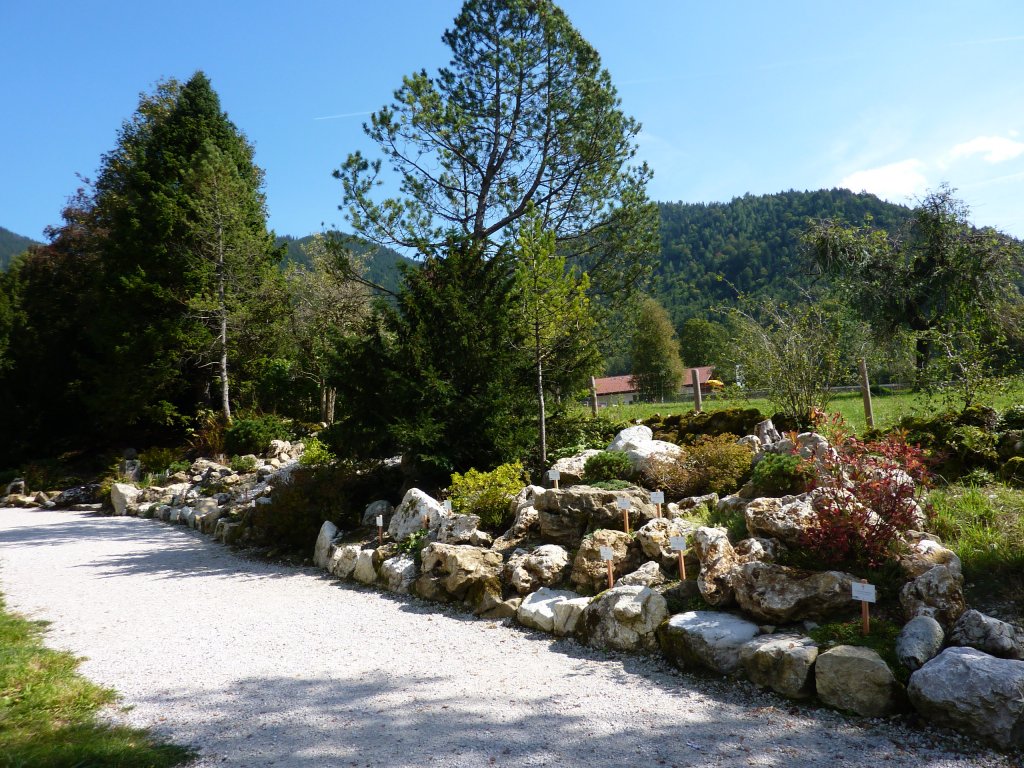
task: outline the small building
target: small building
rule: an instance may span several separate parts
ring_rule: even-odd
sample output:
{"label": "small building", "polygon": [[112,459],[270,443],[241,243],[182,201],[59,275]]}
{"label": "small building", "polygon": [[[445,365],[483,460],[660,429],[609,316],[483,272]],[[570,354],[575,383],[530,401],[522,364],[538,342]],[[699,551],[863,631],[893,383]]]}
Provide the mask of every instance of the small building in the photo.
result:
{"label": "small building", "polygon": [[[638,392],[633,382],[632,375],[619,375],[621,376],[604,377],[595,379],[598,407],[629,404],[638,401]],[[687,369],[681,390],[678,394],[679,401],[693,398],[692,379],[692,370],[696,370],[702,393],[710,391],[708,383],[713,377],[714,366],[703,366],[693,369]]]}

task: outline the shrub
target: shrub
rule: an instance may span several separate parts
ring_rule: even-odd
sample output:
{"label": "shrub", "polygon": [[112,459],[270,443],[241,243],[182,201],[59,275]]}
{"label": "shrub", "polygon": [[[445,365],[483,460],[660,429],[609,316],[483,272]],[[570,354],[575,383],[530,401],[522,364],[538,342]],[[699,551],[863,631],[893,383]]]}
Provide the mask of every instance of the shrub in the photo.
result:
{"label": "shrub", "polygon": [[982,468],[975,468],[964,475],[961,480],[963,485],[968,486],[982,487],[995,482],[996,478],[989,470]]}
{"label": "shrub", "polygon": [[288,440],[292,436],[289,421],[273,414],[237,418],[224,432],[224,447],[227,452],[233,454],[265,454],[272,440]]}
{"label": "shrub", "polygon": [[[225,452],[225,424],[221,413],[202,407],[195,416],[195,426],[188,430],[189,437],[188,442],[191,450],[200,455],[207,456],[216,456]],[[237,451],[242,454],[250,451]]]}
{"label": "shrub", "polygon": [[248,473],[255,472],[259,463],[255,456],[249,454],[242,456],[232,456],[229,463],[229,467],[234,471],[238,473]]}
{"label": "shrub", "polygon": [[704,435],[740,434],[744,435],[752,433],[755,425],[766,418],[757,408],[733,408],[717,411],[693,411],[683,414],[677,414],[662,418],[658,414],[643,422],[652,429],[655,438],[680,443],[689,443]]}
{"label": "shrub", "polygon": [[332,453],[326,445],[315,436],[308,439],[305,443],[305,449],[299,460],[300,465],[306,467],[320,466],[332,463],[336,460],[336,456]]}
{"label": "shrub", "polygon": [[577,454],[588,449],[602,449],[608,445],[617,433],[630,424],[614,420],[603,414],[593,417],[580,409],[561,411],[549,416],[546,423],[548,455],[549,462]]}
{"label": "shrub", "polygon": [[153,447],[139,453],[139,457],[142,472],[146,473],[159,474],[168,472],[171,465],[180,461],[182,457],[181,450],[170,448]]}
{"label": "shrub", "polygon": [[663,455],[650,458],[641,477],[643,485],[649,488],[664,491],[667,499],[677,499],[692,495],[690,491],[693,484],[693,477],[685,458],[674,458]]}
{"label": "shrub", "polygon": [[691,473],[692,479],[688,495],[699,495],[712,492],[722,495],[734,492],[740,487],[750,472],[753,455],[749,448],[736,442],[738,438],[732,433],[712,436],[701,436],[688,449],[686,463]]}
{"label": "shrub", "polygon": [[474,514],[480,517],[482,527],[493,532],[504,531],[512,522],[510,502],[524,486],[523,467],[520,462],[502,464],[490,472],[481,472],[471,468],[464,474],[452,473],[449,495],[454,513],[461,514]]}
{"label": "shrub", "polygon": [[592,487],[604,490],[615,491],[624,490],[633,487],[632,484],[626,481],[615,479],[616,480],[598,481],[592,484]]}
{"label": "shrub", "polygon": [[1005,431],[1024,430],[1024,405],[1016,405],[1009,408],[1001,415],[999,425],[1000,431]]}
{"label": "shrub", "polygon": [[754,466],[751,476],[751,481],[761,495],[780,496],[805,492],[814,477],[811,468],[799,455],[768,453]]}
{"label": "shrub", "polygon": [[616,480],[626,480],[631,476],[633,471],[632,464],[629,458],[624,452],[616,451],[603,451],[588,458],[584,466],[584,482],[592,486],[596,482]]}
{"label": "shrub", "polygon": [[1024,457],[1014,456],[1005,462],[1001,469],[1000,473],[1004,481],[1010,484],[1018,486],[1024,485]]}

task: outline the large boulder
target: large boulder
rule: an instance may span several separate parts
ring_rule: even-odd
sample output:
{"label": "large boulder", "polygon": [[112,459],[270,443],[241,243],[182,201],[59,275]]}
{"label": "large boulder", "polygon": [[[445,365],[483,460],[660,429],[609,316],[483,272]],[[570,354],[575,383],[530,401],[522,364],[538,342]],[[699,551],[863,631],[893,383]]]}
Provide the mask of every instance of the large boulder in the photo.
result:
{"label": "large boulder", "polygon": [[898,660],[907,670],[914,671],[920,668],[940,652],[944,643],[945,635],[941,626],[933,617],[921,615],[911,619],[902,629],[897,639],[895,649]]}
{"label": "large boulder", "polygon": [[688,611],[671,617],[658,631],[658,637],[663,653],[673,664],[684,670],[696,667],[705,668],[724,675],[733,674],[739,665],[741,648],[760,633],[756,624],[731,614],[711,611]]}
{"label": "large boulder", "polygon": [[365,585],[372,585],[376,583],[378,576],[376,565],[374,561],[374,551],[371,549],[364,549],[359,551],[352,574],[352,578],[356,581]]}
{"label": "large boulder", "polygon": [[315,544],[313,558],[314,566],[321,568],[327,568],[330,560],[332,543],[338,535],[338,529],[331,521],[325,521],[322,525]]}
{"label": "large boulder", "polygon": [[624,651],[653,650],[657,645],[655,631],[668,615],[666,600],[660,594],[644,586],[620,586],[604,592],[588,604],[578,622],[576,632],[582,642],[597,647]]}
{"label": "large boulder", "polygon": [[908,576],[913,579],[923,575],[937,565],[945,566],[955,573],[962,573],[961,562],[956,554],[938,542],[927,538],[923,538],[915,542],[910,543],[906,552],[900,557],[900,565]]}
{"label": "large boulder", "polygon": [[601,558],[601,548],[606,547],[610,548],[613,554],[612,565],[613,580],[634,570],[639,562],[638,552],[631,536],[621,531],[602,529],[582,541],[573,564],[570,581],[581,593],[594,594],[608,588],[607,563]]}
{"label": "large boulder", "polygon": [[589,458],[603,452],[596,449],[588,449],[572,456],[559,459],[550,468],[559,472],[559,488],[565,488],[583,482],[585,464]]}
{"label": "large boulder", "polygon": [[539,495],[544,493],[544,488],[537,486],[525,486],[510,503],[510,512],[514,519],[513,526],[493,542],[492,549],[505,554],[512,552],[539,533],[539,515],[534,504]]}
{"label": "large boulder", "polygon": [[405,495],[398,508],[394,512],[388,527],[388,533],[392,540],[399,542],[404,540],[417,531],[424,529],[424,520],[426,520],[428,529],[436,532],[443,520],[450,516],[441,504],[420,489],[412,488]]}
{"label": "large boulder", "polygon": [[757,685],[769,688],[787,697],[797,699],[810,697],[814,691],[813,668],[818,655],[818,649],[814,641],[805,636],[790,634],[759,635],[741,646],[739,653],[739,662],[748,679]]}
{"label": "large boulder", "polygon": [[697,581],[701,594],[709,605],[723,607],[732,603],[735,597],[733,584],[739,564],[734,551],[730,543],[725,529],[720,528],[698,527],[692,538],[694,552],[700,563],[700,571]]}
{"label": "large boulder", "polygon": [[585,596],[556,602],[552,606],[554,618],[554,634],[561,636],[568,636],[574,634],[585,609],[593,599]]}
{"label": "large boulder", "polygon": [[113,483],[110,492],[110,500],[113,507],[114,515],[121,516],[132,514],[134,505],[141,494],[141,490],[133,485],[124,483]]}
{"label": "large boulder", "polygon": [[660,440],[652,440],[632,445],[624,451],[630,460],[633,472],[641,475],[662,463],[677,462],[685,458],[685,450],[677,444]]}
{"label": "large boulder", "polygon": [[747,503],[744,512],[746,527],[751,536],[773,538],[791,546],[800,545],[809,527],[817,520],[817,516],[810,502],[804,497],[785,497],[781,498],[758,498]]}
{"label": "large boulder", "polygon": [[520,604],[516,613],[517,620],[525,626],[549,633],[554,632],[555,622],[554,608],[558,603],[575,599],[579,597],[575,592],[542,588],[525,597]]}
{"label": "large boulder", "polygon": [[940,565],[932,568],[912,581],[905,584],[900,591],[899,599],[907,620],[919,615],[930,615],[946,628],[952,627],[966,609],[966,605],[963,593],[963,577],[959,572],[948,566]]}
{"label": "large boulder", "polygon": [[619,432],[607,447],[607,451],[627,451],[632,447],[653,440],[653,432],[651,428],[644,425],[638,425],[624,429]]}
{"label": "large boulder", "polygon": [[817,694],[824,703],[834,708],[853,712],[864,717],[881,717],[895,712],[900,706],[902,690],[889,668],[876,651],[863,647],[840,645],[818,655],[815,666],[815,681]]}
{"label": "large boulder", "polygon": [[333,575],[342,579],[347,579],[351,577],[355,568],[362,547],[356,543],[333,547],[328,561],[327,570]]}
{"label": "large boulder", "polygon": [[561,583],[569,573],[571,564],[568,551],[558,545],[550,544],[538,546],[530,551],[520,550],[513,554],[505,565],[504,573],[506,583],[510,584],[521,596],[543,587],[553,587]]}
{"label": "large boulder", "polygon": [[467,545],[453,545],[434,542],[426,546],[421,553],[421,574],[414,583],[413,592],[422,598],[442,602],[460,602],[481,614],[501,603],[502,588],[500,578],[503,562],[501,553]]}
{"label": "large boulder", "polygon": [[[689,537],[695,529],[695,525],[683,519],[675,519],[657,518],[643,525],[636,533],[636,540],[639,544],[644,555],[667,569],[677,567],[678,559],[678,553],[671,549],[671,537]],[[689,563],[692,567],[697,567],[697,560],[695,555],[688,553]]]}
{"label": "large boulder", "polygon": [[414,558],[406,554],[400,554],[383,561],[379,570],[379,582],[389,591],[404,594],[408,593],[411,585],[417,576],[418,572]]}
{"label": "large boulder", "polygon": [[489,547],[493,542],[491,535],[479,529],[480,517],[472,514],[458,514],[443,518],[437,530],[437,542],[453,544],[469,544],[474,546]]}
{"label": "large boulder", "polygon": [[86,484],[67,489],[63,491],[55,498],[52,501],[56,508],[65,508],[76,505],[96,503],[99,499],[100,487],[98,484]]}
{"label": "large boulder", "polygon": [[954,729],[991,742],[1004,749],[1024,748],[1024,661],[1000,659],[973,648],[948,648],[911,675],[907,693],[915,709],[929,722]]}
{"label": "large boulder", "polygon": [[749,562],[739,566],[733,574],[732,585],[736,601],[744,612],[761,621],[775,623],[787,623],[805,619],[819,619],[837,612],[850,610],[851,604],[851,586],[855,578],[839,571],[820,572],[806,571],[765,562]]}
{"label": "large boulder", "polygon": [[635,586],[656,587],[664,584],[668,581],[657,562],[649,561],[642,565],[636,570],[621,577],[614,582],[614,586]]}
{"label": "large boulder", "polygon": [[997,657],[1024,661],[1024,629],[981,613],[976,610],[970,609],[965,611],[957,620],[950,634],[950,645],[971,647]]}
{"label": "large boulder", "polygon": [[611,491],[580,485],[565,489],[549,489],[538,495],[535,502],[539,515],[540,536],[545,542],[556,543],[571,548],[576,547],[586,532],[604,528],[623,529],[623,510],[618,507],[619,499],[626,499],[630,505],[627,511],[630,520],[631,530],[635,530],[657,515],[656,507],[650,503],[648,494],[640,489],[629,489],[618,491]]}
{"label": "large boulder", "polygon": [[394,511],[393,505],[388,500],[379,500],[369,503],[364,511],[361,521],[361,525],[376,528],[376,519],[379,515],[382,519],[384,530],[388,530]]}

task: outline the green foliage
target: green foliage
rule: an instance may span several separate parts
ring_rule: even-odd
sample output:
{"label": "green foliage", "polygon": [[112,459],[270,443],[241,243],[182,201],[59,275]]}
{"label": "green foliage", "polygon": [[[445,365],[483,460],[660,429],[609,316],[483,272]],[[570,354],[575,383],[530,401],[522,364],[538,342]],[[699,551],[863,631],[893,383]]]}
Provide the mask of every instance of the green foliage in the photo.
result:
{"label": "green foliage", "polygon": [[139,453],[141,468],[144,473],[160,474],[168,471],[171,466],[176,464],[184,458],[181,449],[171,448],[153,447]]}
{"label": "green foliage", "polygon": [[588,458],[585,463],[583,481],[590,485],[599,482],[629,479],[633,473],[632,464],[628,456],[620,451],[603,451]]}
{"label": "green foliage", "polygon": [[754,467],[751,476],[751,481],[761,495],[772,496],[781,496],[805,492],[813,475],[810,467],[798,455],[776,454],[766,454]]}
{"label": "green foliage", "polygon": [[402,541],[397,543],[397,547],[398,551],[406,555],[412,556],[418,567],[421,562],[422,551],[425,546],[430,543],[429,530],[421,529],[414,532]]}
{"label": "green foliage", "polygon": [[735,492],[750,474],[753,455],[748,447],[738,444],[735,434],[712,435],[699,437],[687,450],[686,463],[691,475],[690,492],[686,495],[701,495],[707,493],[714,493],[724,495]]}
{"label": "green foliage", "polygon": [[5,271],[14,259],[14,258],[27,250],[32,246],[40,244],[36,241],[31,239],[17,234],[0,226],[0,272]]}
{"label": "green foliage", "polygon": [[292,437],[290,422],[274,414],[264,414],[237,418],[224,432],[224,451],[233,454],[264,454],[268,449],[272,440],[288,440]]}
{"label": "green foliage", "polygon": [[623,490],[634,487],[631,483],[624,480],[616,479],[608,480],[597,481],[589,484],[593,487],[604,490],[613,491]]}
{"label": "green foliage", "polygon": [[724,434],[743,435],[752,434],[755,426],[766,418],[758,408],[749,408],[728,407],[720,410],[705,410],[699,413],[694,411],[662,417],[656,414],[646,419],[643,423],[652,429],[655,438],[683,445],[691,443],[702,435],[720,435]]}
{"label": "green foliage", "polygon": [[305,441],[305,449],[299,460],[300,465],[306,467],[322,466],[334,462],[337,458],[329,449],[318,437],[314,436]]}
{"label": "green foliage", "polygon": [[452,473],[449,494],[453,510],[456,514],[474,514],[479,516],[484,529],[494,532],[504,531],[512,521],[510,502],[524,486],[524,471],[521,463],[515,462],[499,466],[490,472],[481,472],[471,468],[464,474]]}
{"label": "green foliage", "polygon": [[0,701],[3,713],[3,726],[0,730],[0,764],[7,766],[46,766],[54,768],[73,768],[77,766],[120,766],[124,768],[160,768],[182,764],[196,757],[190,749],[157,742],[152,734],[138,729],[109,725],[100,715],[101,710],[116,701],[115,691],[99,687],[76,672],[80,660],[69,653],[45,648],[42,639],[43,622],[31,622],[9,613],[0,597]]}
{"label": "green foliage", "polygon": [[999,422],[999,429],[1002,431],[1024,431],[1024,405],[1015,405],[1008,408],[1000,415]]}
{"label": "green foliage", "polygon": [[229,467],[234,471],[241,474],[245,474],[255,472],[259,465],[259,463],[255,456],[250,453],[245,455],[235,455],[230,458]]}
{"label": "green foliage", "polygon": [[[1001,468],[1000,474],[1003,480],[1008,483],[1020,487],[1024,487],[1024,457],[1018,456],[1014,456],[1006,461]],[[966,483],[971,474],[965,477],[965,483]],[[976,483],[973,484],[981,485],[982,483]]]}
{"label": "green foliage", "polygon": [[639,305],[631,349],[632,375],[640,399],[647,401],[660,401],[675,399],[683,383],[684,370],[679,351],[679,343],[667,311],[655,300],[646,296]]}
{"label": "green foliage", "polygon": [[869,648],[877,652],[887,664],[897,680],[905,685],[909,679],[910,672],[900,664],[896,652],[896,641],[902,628],[901,624],[881,618],[872,618],[870,624],[870,633],[865,637],[862,632],[862,623],[859,619],[846,621],[833,621],[824,623],[811,630],[809,634],[821,647],[822,652],[839,645],[848,645]]}
{"label": "green foliage", "polygon": [[610,443],[618,432],[627,427],[630,423],[614,419],[603,413],[595,417],[582,409],[576,408],[557,410],[548,418],[548,459],[552,461],[575,455],[587,449],[602,449]]}
{"label": "green foliage", "polygon": [[680,346],[686,367],[716,366],[716,378],[730,377],[734,374],[728,367],[725,353],[729,345],[729,329],[721,323],[694,316],[683,323],[679,335]]}

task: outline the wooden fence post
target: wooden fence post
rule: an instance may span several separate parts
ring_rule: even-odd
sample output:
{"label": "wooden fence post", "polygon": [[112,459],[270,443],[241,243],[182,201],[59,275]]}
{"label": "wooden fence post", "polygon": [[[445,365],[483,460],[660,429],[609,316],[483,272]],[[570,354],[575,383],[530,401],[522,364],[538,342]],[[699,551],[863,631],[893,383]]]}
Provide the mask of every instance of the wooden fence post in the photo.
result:
{"label": "wooden fence post", "polygon": [[874,428],[874,418],[870,387],[866,360],[862,357],[859,361],[860,382],[865,413],[866,423],[868,428]]}
{"label": "wooden fence post", "polygon": [[699,370],[695,368],[691,370],[691,379],[694,397],[694,410],[698,413],[702,412],[702,397],[700,387],[700,379]]}

